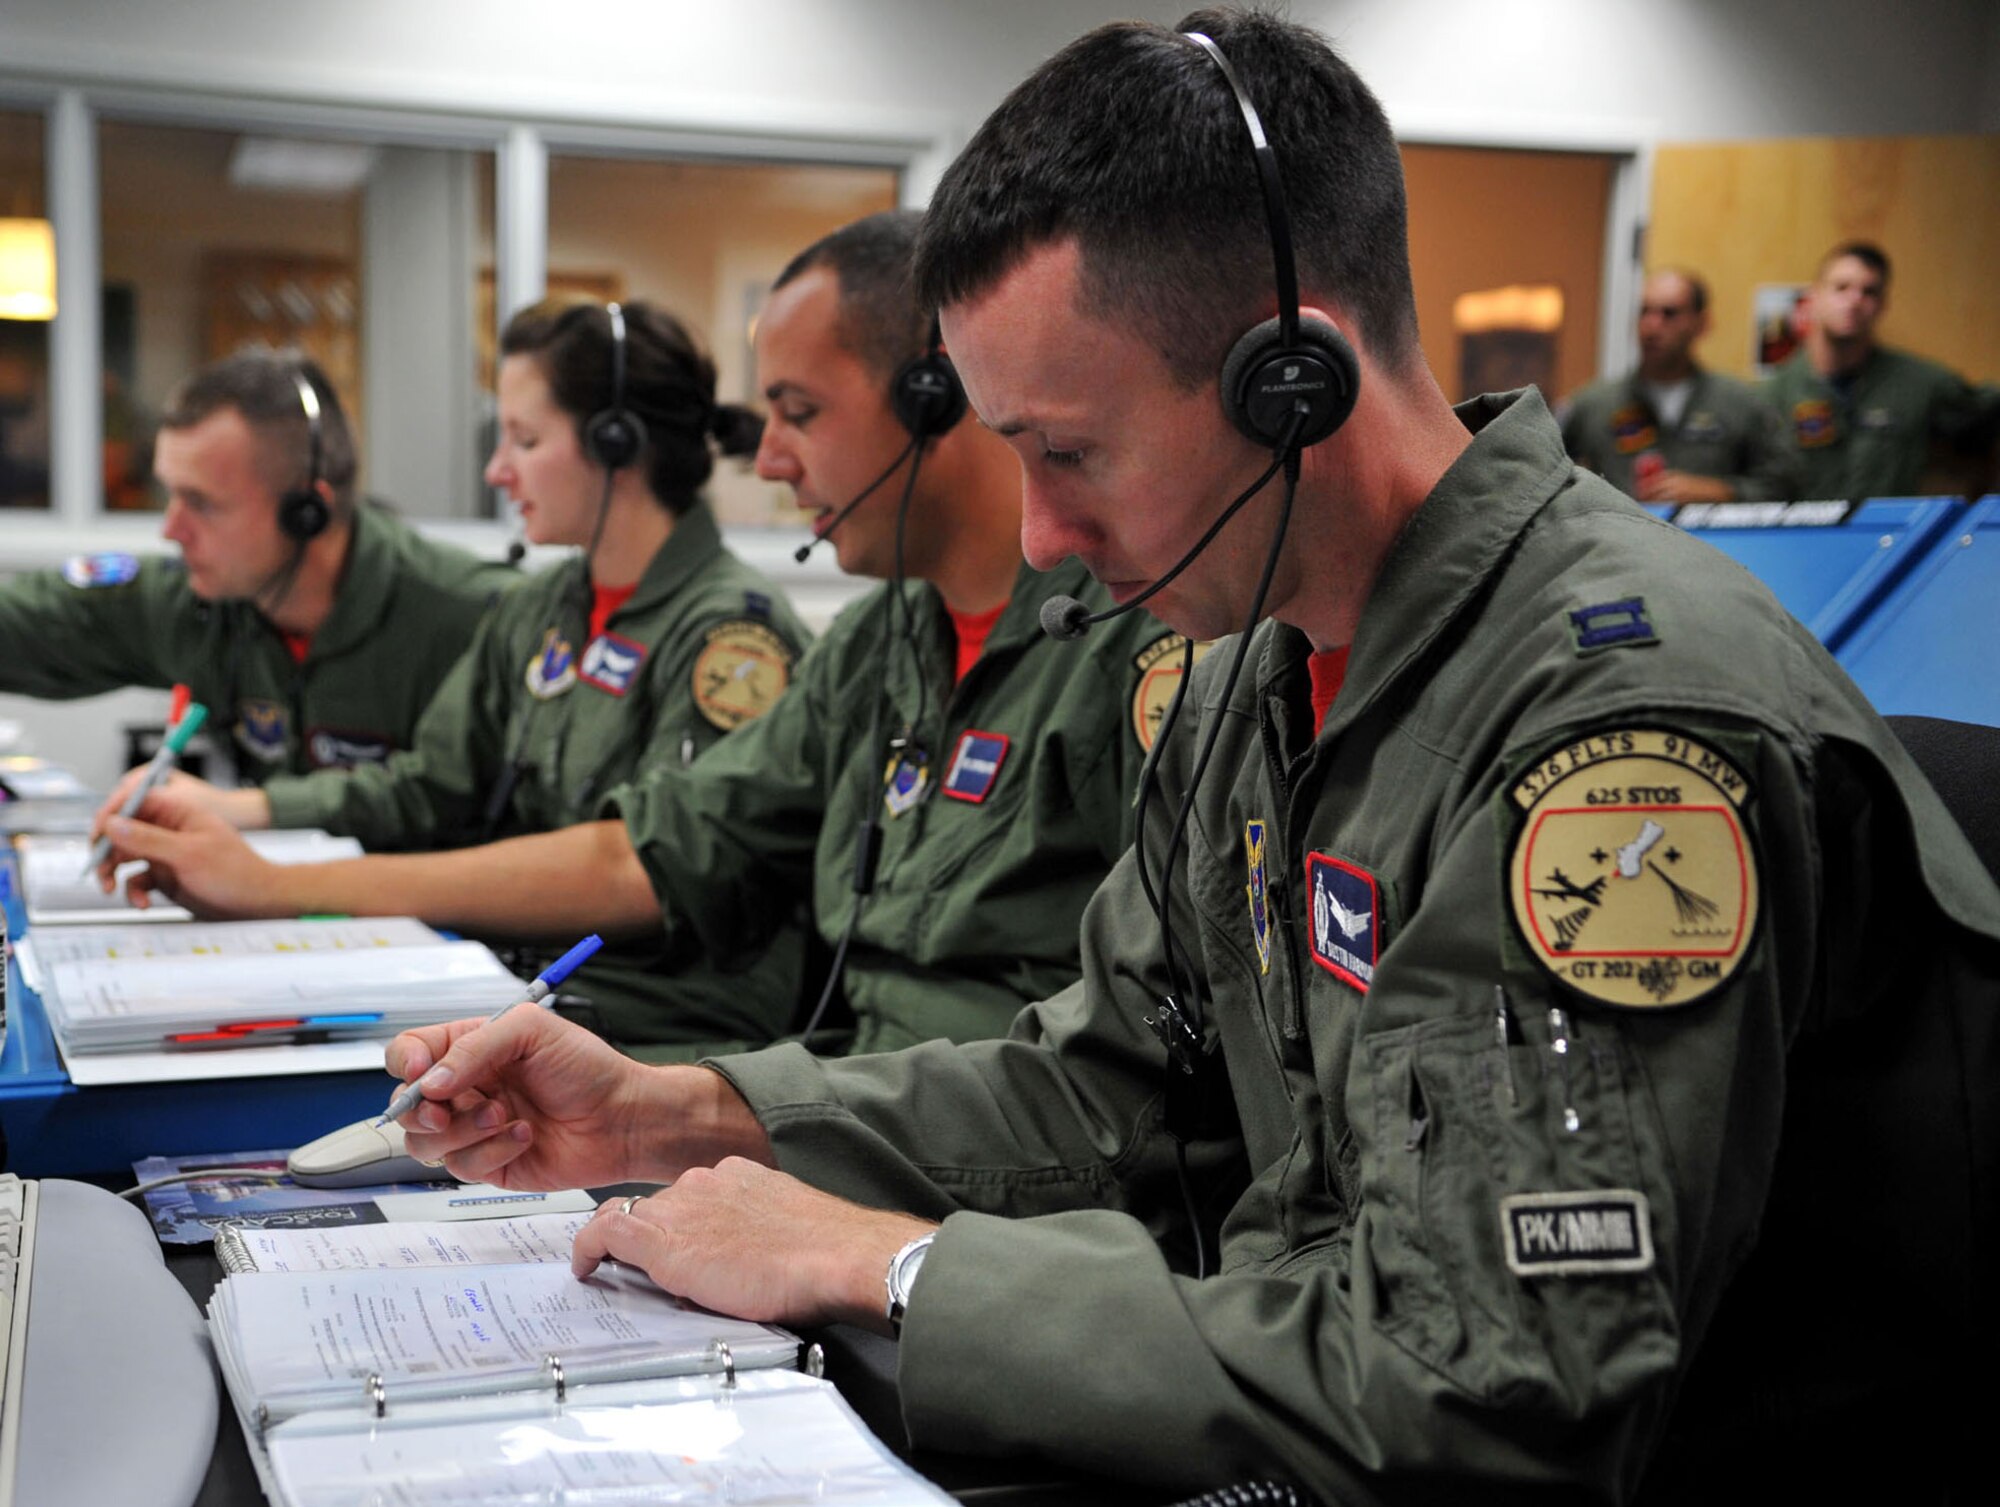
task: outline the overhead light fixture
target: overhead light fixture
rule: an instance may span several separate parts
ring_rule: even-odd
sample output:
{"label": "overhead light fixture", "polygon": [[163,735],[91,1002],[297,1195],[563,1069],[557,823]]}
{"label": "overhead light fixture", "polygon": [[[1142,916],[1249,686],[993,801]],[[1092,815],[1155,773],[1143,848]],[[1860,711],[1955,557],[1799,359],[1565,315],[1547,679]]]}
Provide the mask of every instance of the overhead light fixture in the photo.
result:
{"label": "overhead light fixture", "polygon": [[335,141],[244,136],[235,142],[228,168],[228,180],[233,187],[293,193],[335,196],[352,192],[366,181],[379,151],[372,145]]}
{"label": "overhead light fixture", "polygon": [[55,249],[51,222],[42,218],[0,218],[0,319],[39,321],[53,320],[57,310]]}
{"label": "overhead light fixture", "polygon": [[1562,327],[1564,315],[1564,297],[1560,288],[1552,285],[1515,285],[1462,294],[1455,299],[1453,309],[1453,327],[1460,333],[1471,334],[1499,330],[1524,330],[1539,333],[1554,333]]}

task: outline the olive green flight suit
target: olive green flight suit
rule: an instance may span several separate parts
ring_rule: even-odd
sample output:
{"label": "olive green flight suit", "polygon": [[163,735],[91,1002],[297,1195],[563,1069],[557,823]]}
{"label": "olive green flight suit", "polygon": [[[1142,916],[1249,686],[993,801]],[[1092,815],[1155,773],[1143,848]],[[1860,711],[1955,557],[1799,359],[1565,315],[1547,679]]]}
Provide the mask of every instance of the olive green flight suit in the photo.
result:
{"label": "olive green flight suit", "polygon": [[356,508],[350,552],[332,611],[298,664],[277,631],[246,601],[204,602],[189,591],[180,561],[105,552],[75,557],[61,572],[31,573],[0,586],[0,690],[61,700],[127,687],[189,685],[194,700],[208,708],[210,737],[229,744],[241,778],[258,784],[275,774],[376,763],[410,744],[419,717],[465,647],[489,602],[520,579],[515,571],[425,538],[379,503]]}
{"label": "olive green flight suit", "polygon": [[[1769,1467],[1794,1479],[1867,1460],[1917,1481],[1977,1409],[1926,1383],[1991,1315],[1995,1017],[2000,1008],[2000,894],[1907,756],[1827,657],[1752,578],[1573,466],[1541,400],[1531,393],[1462,407],[1476,438],[1406,527],[1363,609],[1343,690],[1315,736],[1304,637],[1265,623],[1228,707],[1220,705],[1229,640],[1195,671],[1190,716],[1161,749],[1146,846],[1159,855],[1201,739],[1221,725],[1172,888],[1175,933],[1194,970],[1203,1034],[1226,1071],[1187,1148],[1215,1275],[1196,1280],[1162,1107],[1165,1053],[1146,1024],[1166,987],[1155,923],[1129,853],[1088,907],[1081,983],[1023,1012],[1007,1039],[824,1062],[788,1045],[711,1064],[747,1095],[786,1170],[846,1196],[943,1220],[907,1306],[898,1361],[902,1414],[917,1448],[1045,1454],[1073,1466],[1190,1490],[1248,1474],[1292,1477],[1327,1502],[1625,1499],[1747,1426]],[[1876,1427],[1785,1434],[1800,1397]],[[1920,1440],[1884,1409],[1900,1396],[1929,1422]],[[1710,1502],[1747,1482],[1708,1479]]]}
{"label": "olive green flight suit", "polygon": [[1942,366],[1900,350],[1877,347],[1844,390],[1819,375],[1806,349],[1800,349],[1764,383],[1763,391],[1790,430],[1804,470],[1798,497],[1852,500],[1912,495],[1918,488],[1932,437],[1965,447],[1991,443],[2000,420],[2000,388],[1974,386]]}
{"label": "olive green flight suit", "polygon": [[[684,513],[600,638],[583,645],[590,595],[584,565],[573,559],[531,578],[496,606],[418,724],[413,745],[379,766],[274,779],[266,784],[274,827],[317,827],[354,836],[371,849],[427,849],[559,828],[593,818],[599,797],[650,767],[686,767],[730,730],[758,718],[778,700],[810,635],[769,580],[727,552],[708,506],[700,503]],[[606,1031],[619,1040],[708,1040],[734,1034],[767,1040],[783,1032],[799,985],[803,935],[797,923],[778,926],[768,945],[726,958],[670,958],[657,940],[612,944],[572,979],[565,991],[590,998]],[[671,986],[659,970],[675,962]]]}
{"label": "olive green flight suit", "polygon": [[1772,407],[1748,384],[1698,368],[1678,425],[1668,425],[1657,415],[1636,371],[1623,378],[1594,381],[1569,398],[1559,410],[1564,441],[1569,454],[1629,495],[1637,495],[1636,466],[1641,455],[1657,455],[1666,468],[1727,481],[1739,500],[1785,499],[1793,496],[1801,470],[1785,427]]}
{"label": "olive green flight suit", "polygon": [[[1081,643],[1057,644],[1041,632],[1037,615],[1045,599],[1063,592],[1101,608],[1107,600],[1073,561],[1045,574],[1025,567],[978,660],[954,688],[955,638],[938,592],[927,584],[908,584],[900,602],[914,624],[918,669],[892,587],[882,587],[846,609],[802,663],[793,689],[773,712],[689,768],[655,767],[604,804],[623,818],[658,893],[670,942],[694,939],[703,953],[725,957],[753,944],[774,914],[808,897],[819,936],[832,948],[852,917],[855,838],[868,806],[882,807],[879,863],[844,966],[844,990],[858,1027],[848,1036],[816,1032],[817,1051],[886,1049],[934,1038],[962,1040],[1002,1033],[1023,1002],[1055,991],[1077,977],[1076,918],[1132,837],[1133,793],[1146,746],[1178,677],[1180,638],[1141,612],[1095,626]],[[889,739],[911,727],[911,749],[885,794]]]}

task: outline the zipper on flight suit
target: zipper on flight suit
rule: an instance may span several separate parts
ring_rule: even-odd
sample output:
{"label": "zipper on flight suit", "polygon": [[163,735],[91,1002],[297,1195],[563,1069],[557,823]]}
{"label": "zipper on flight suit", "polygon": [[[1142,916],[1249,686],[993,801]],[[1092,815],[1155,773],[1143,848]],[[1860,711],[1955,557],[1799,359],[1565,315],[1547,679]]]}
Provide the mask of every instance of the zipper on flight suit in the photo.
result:
{"label": "zipper on flight suit", "polygon": [[1277,929],[1283,937],[1282,953],[1286,967],[1287,1001],[1280,1025],[1287,1041],[1296,1042],[1304,1038],[1304,992],[1302,972],[1296,953],[1296,941],[1290,919],[1292,913],[1289,899],[1294,878],[1290,871],[1289,810],[1291,792],[1280,749],[1276,745],[1276,727],[1264,706],[1260,705],[1257,718],[1260,740],[1278,800],[1270,819],[1274,841],[1268,852],[1275,852],[1280,860],[1274,864],[1267,859],[1265,877],[1267,897],[1285,923]]}

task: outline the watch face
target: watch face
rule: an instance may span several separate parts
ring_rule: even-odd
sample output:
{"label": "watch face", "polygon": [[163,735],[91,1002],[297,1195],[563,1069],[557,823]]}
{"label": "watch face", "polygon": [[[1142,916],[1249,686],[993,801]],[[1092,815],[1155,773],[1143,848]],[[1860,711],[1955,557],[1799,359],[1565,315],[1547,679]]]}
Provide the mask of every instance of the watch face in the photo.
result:
{"label": "watch face", "polygon": [[907,1244],[892,1258],[885,1282],[888,1296],[887,1315],[893,1325],[899,1329],[913,1283],[934,1238],[934,1234],[928,1234]]}

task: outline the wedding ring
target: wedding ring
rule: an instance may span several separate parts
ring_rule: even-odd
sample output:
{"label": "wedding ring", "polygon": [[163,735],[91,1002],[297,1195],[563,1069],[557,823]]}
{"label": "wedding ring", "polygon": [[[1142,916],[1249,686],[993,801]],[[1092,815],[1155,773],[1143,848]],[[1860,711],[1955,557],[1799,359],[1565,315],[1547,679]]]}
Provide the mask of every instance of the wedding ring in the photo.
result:
{"label": "wedding ring", "polygon": [[627,1195],[620,1201],[620,1212],[625,1215],[631,1215],[636,1204],[641,1201],[644,1195]]}

